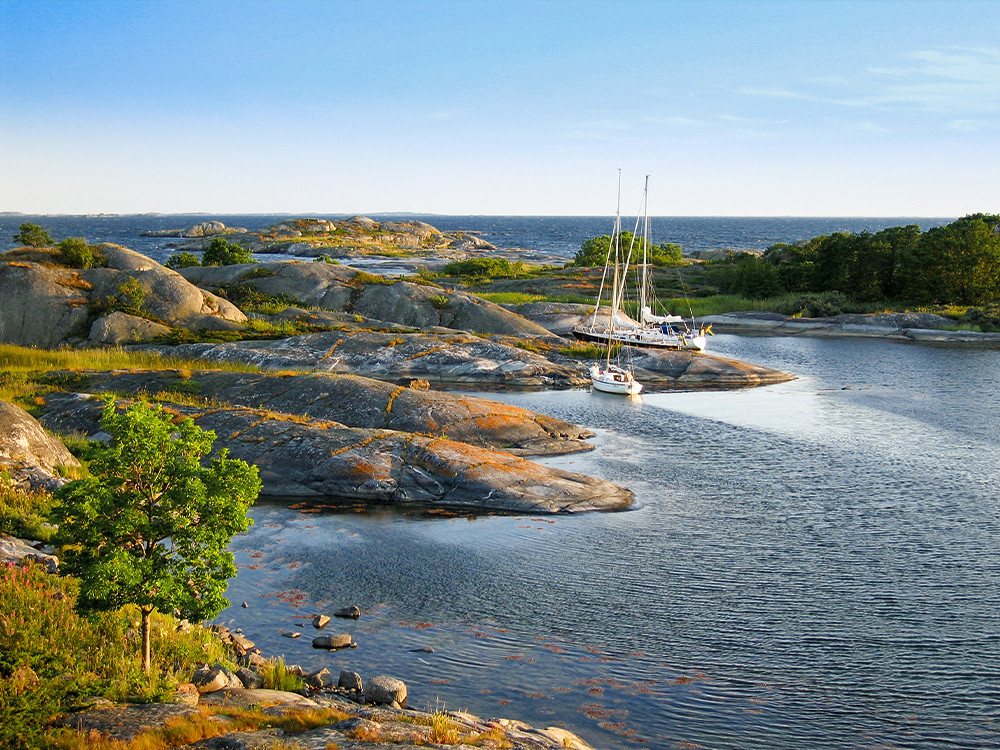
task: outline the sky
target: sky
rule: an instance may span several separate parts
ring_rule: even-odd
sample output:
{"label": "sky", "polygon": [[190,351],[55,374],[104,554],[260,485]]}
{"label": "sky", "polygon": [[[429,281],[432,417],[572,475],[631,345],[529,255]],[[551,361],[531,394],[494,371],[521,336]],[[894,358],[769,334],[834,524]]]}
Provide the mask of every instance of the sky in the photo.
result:
{"label": "sky", "polygon": [[1000,0],[828,0],[564,1],[474,0],[174,1],[0,0],[0,213],[432,213],[458,215],[607,215],[614,212],[618,170],[622,169],[624,202],[638,203],[644,175],[650,175],[650,214],[665,216],[950,216],[1000,211]]}

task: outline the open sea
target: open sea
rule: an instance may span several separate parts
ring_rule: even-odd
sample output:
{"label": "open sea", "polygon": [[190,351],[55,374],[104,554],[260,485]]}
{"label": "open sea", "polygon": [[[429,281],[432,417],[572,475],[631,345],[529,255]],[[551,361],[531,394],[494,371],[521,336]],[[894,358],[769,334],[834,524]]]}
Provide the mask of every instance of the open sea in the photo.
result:
{"label": "open sea", "polygon": [[[877,231],[886,227],[916,224],[924,230],[947,223],[955,218],[810,218],[788,217],[652,217],[652,241],[678,243],[686,251],[722,249],[764,250],[776,242],[791,243],[838,231]],[[0,251],[14,247],[12,236],[23,222],[35,223],[48,229],[56,241],[69,237],[83,237],[91,243],[110,242],[123,245],[162,262],[174,251],[167,246],[177,239],[139,236],[144,231],[187,228],[203,221],[218,220],[231,227],[242,227],[252,231],[266,228],[281,220],[295,217],[288,215],[180,215],[34,216],[15,214],[0,214]],[[422,220],[444,231],[472,230],[499,248],[527,248],[571,260],[583,241],[598,235],[611,233],[612,217],[559,217],[404,215],[374,214],[370,217],[380,221]],[[333,220],[349,218],[342,215],[309,215]],[[623,216],[623,228],[633,229],[632,221]]]}
{"label": "open sea", "polygon": [[[620,513],[546,517],[431,517],[382,509],[311,512],[271,501],[252,508],[255,525],[231,545],[241,569],[228,594],[233,603],[217,620],[240,628],[266,652],[307,667],[396,676],[408,683],[411,707],[456,709],[570,728],[597,748],[824,750],[892,748],[1000,748],[1000,352],[877,341],[716,335],[710,352],[795,373],[796,381],[748,390],[649,394],[631,399],[579,391],[481,393],[595,429],[595,451],[543,461],[628,485],[638,496],[636,509]],[[670,240],[689,248],[758,248],[832,232],[916,223],[925,229],[946,219],[666,219],[655,219],[657,241]],[[572,255],[582,240],[607,230],[608,221],[590,218],[421,217],[439,227],[477,230],[498,246],[545,248]],[[181,227],[209,218],[249,227],[274,217],[3,217],[0,232],[9,237],[23,220],[46,225],[57,235],[118,242],[151,254],[157,250],[135,236],[143,229]],[[310,648],[312,615],[351,604],[365,611],[359,622],[335,620],[325,630],[352,633],[360,647],[331,654]]]}

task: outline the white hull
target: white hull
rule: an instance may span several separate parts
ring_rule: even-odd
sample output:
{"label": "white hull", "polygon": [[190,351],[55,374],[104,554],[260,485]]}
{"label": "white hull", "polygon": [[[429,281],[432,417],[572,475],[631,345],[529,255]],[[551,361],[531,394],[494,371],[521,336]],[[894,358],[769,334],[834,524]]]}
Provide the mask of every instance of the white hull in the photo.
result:
{"label": "white hull", "polygon": [[706,335],[703,330],[696,333],[665,333],[659,328],[616,328],[612,331],[606,328],[597,328],[578,326],[571,331],[577,339],[604,344],[610,343],[644,348],[653,348],[704,352],[707,345]]}
{"label": "white hull", "polygon": [[607,393],[627,395],[637,395],[642,391],[643,385],[635,380],[631,372],[615,365],[609,365],[603,368],[595,363],[590,370],[590,376],[594,389]]}

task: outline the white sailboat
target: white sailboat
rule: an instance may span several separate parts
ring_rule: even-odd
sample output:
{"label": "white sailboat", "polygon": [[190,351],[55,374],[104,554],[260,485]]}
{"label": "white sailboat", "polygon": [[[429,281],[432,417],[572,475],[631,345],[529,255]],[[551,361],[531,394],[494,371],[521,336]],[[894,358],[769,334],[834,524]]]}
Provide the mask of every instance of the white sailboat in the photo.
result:
{"label": "white sailboat", "polygon": [[[636,381],[631,367],[623,367],[620,362],[612,362],[612,352],[617,349],[619,354],[624,350],[609,336],[605,341],[605,359],[603,365],[595,362],[589,371],[593,389],[607,393],[630,395],[639,394],[643,388],[642,384]],[[605,279],[602,279],[602,287],[610,267],[613,274],[611,286],[612,312],[609,317],[608,332],[613,335],[615,327],[615,311],[620,308],[625,278],[628,263],[627,258],[623,260],[620,239],[620,207],[621,171],[619,171],[618,207],[616,212],[615,229],[611,242],[605,269]]]}
{"label": "white sailboat", "polygon": [[[571,332],[577,339],[604,344],[618,344],[638,347],[696,351],[701,352],[706,349],[708,335],[712,335],[711,326],[696,327],[693,320],[689,326],[681,315],[654,315],[651,308],[653,299],[648,260],[649,234],[648,195],[648,178],[647,174],[640,213],[643,219],[643,254],[639,272],[638,293],[639,321],[631,320],[622,310],[626,275],[631,261],[633,246],[623,253],[620,247],[621,224],[620,217],[620,198],[614,229],[596,306],[589,325],[576,325]],[[607,324],[597,322],[608,272],[611,266],[622,269],[619,286],[617,273],[611,288],[611,304]],[[620,190],[620,173],[619,169],[619,194]]]}

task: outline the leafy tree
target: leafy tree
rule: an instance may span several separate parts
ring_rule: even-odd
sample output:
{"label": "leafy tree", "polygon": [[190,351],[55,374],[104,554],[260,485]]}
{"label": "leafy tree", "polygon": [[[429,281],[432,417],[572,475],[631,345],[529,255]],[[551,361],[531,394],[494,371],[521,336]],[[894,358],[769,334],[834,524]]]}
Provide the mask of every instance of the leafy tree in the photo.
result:
{"label": "leafy tree", "polygon": [[[585,240],[569,265],[587,267],[602,266],[607,262],[611,240],[610,235],[602,235]],[[657,245],[650,245],[647,254],[647,259],[650,264],[658,266],[678,265],[681,261],[682,247],[671,242]],[[628,254],[631,248],[631,263],[641,263],[645,240],[628,231],[622,231],[620,237],[620,246],[623,254]]]}
{"label": "leafy tree", "polygon": [[201,262],[195,254],[188,252],[174,253],[169,257],[164,265],[168,268],[177,269],[189,267],[200,266]]}
{"label": "leafy tree", "polygon": [[65,265],[71,268],[89,268],[95,265],[95,254],[93,248],[82,238],[67,238],[58,244],[58,248],[60,256],[60,261]]}
{"label": "leafy tree", "polygon": [[81,589],[78,606],[85,611],[113,610],[130,603],[137,605],[142,617],[142,669],[150,669],[150,618],[152,611],[175,612],[188,619],[203,620],[214,616],[229,603],[224,596],[228,578],[236,574],[233,556],[225,549],[235,533],[245,531],[251,522],[245,513],[261,489],[257,468],[229,458],[225,449],[203,466],[200,460],[210,452],[216,433],[199,429],[189,417],[174,421],[160,406],[139,402],[120,412],[111,398],[106,399],[100,426],[113,437],[107,449],[90,463],[91,477],[67,483],[56,494],[61,503],[53,515],[59,525],[57,540],[62,546],[62,571],[79,577]]}
{"label": "leafy tree", "polygon": [[51,247],[54,243],[48,231],[40,226],[32,223],[21,223],[19,232],[13,236],[14,241],[20,243],[24,246],[33,247]]}
{"label": "leafy tree", "polygon": [[201,264],[205,266],[220,266],[255,262],[252,257],[252,252],[238,244],[230,242],[220,237],[215,237],[203,254]]}

